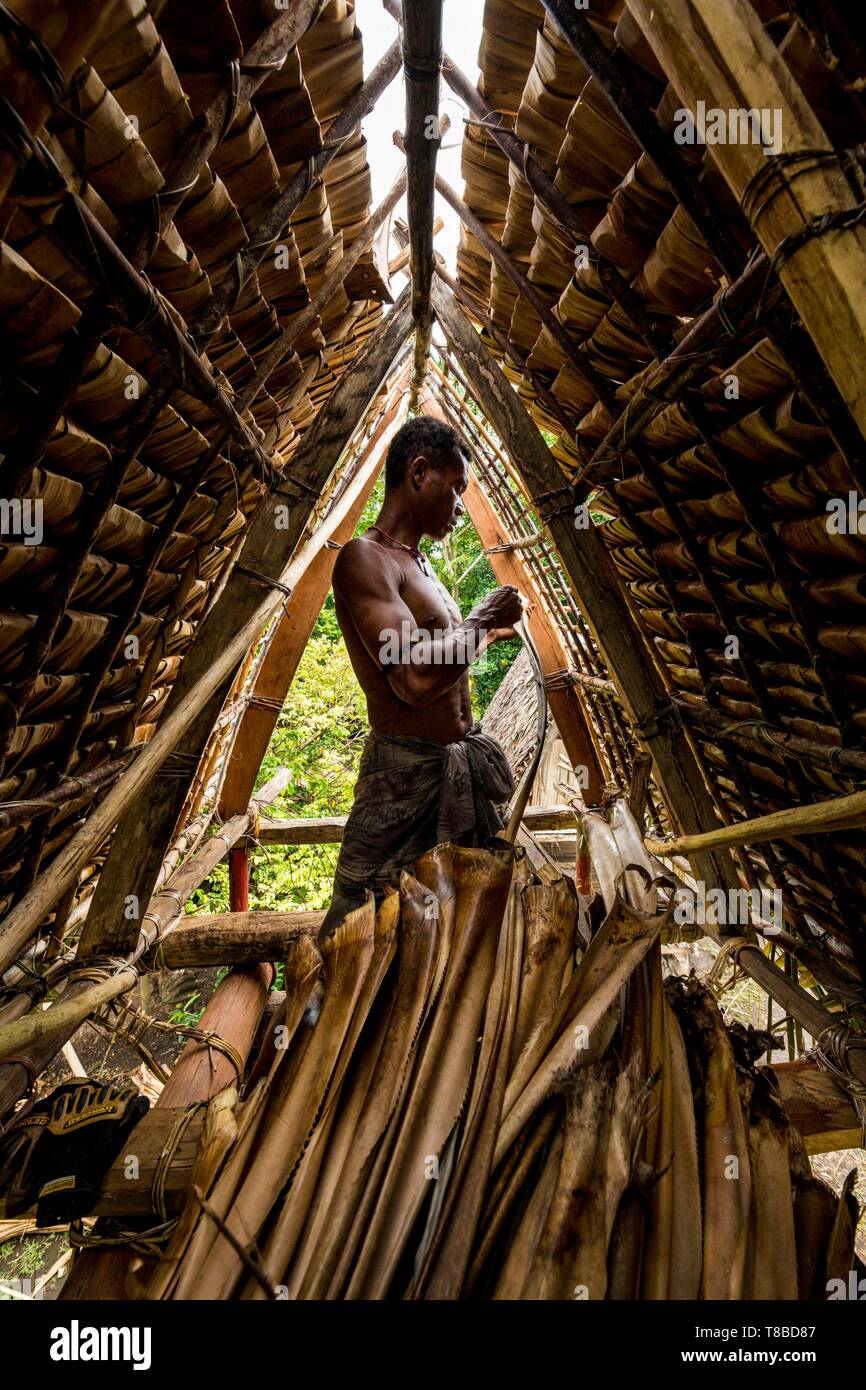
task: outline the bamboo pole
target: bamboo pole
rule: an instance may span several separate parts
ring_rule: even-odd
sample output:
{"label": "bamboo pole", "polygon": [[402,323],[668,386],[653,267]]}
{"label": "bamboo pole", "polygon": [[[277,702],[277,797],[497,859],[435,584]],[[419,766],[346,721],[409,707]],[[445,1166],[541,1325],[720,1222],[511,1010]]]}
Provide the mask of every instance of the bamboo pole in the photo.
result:
{"label": "bamboo pole", "polygon": [[238,408],[245,409],[253,404],[257,395],[277,365],[318,319],[321,312],[375,238],[378,231],[393,211],[406,189],[407,172],[404,167],[399,173],[387,195],[371,215],[335,268],[324,280],[315,298],[292,319],[261,359],[254,376],[241,393]]}
{"label": "bamboo pole", "polygon": [[[608,96],[626,126],[656,164],[730,280],[742,271],[746,254],[704,192],[702,183],[687,167],[674,140],[660,128],[655,114],[633,83],[628,82],[586,18],[563,0],[544,0],[571,45]],[[859,488],[863,486],[863,438],[848,413],[843,397],[825,369],[810,337],[797,326],[792,326],[789,313],[775,297],[763,317],[770,338],[788,362],[792,376],[839,447]],[[782,167],[778,162],[771,169],[763,148],[770,135],[752,140],[760,176],[770,183]],[[779,289],[775,276],[785,257],[776,258],[772,243],[765,284]],[[790,83],[790,73],[753,12],[751,18]],[[743,102],[739,111],[747,117],[768,109],[754,101]],[[749,141],[738,124],[728,138],[729,145]],[[798,194],[792,196],[798,210],[794,224],[796,236],[790,254],[799,249],[796,239],[801,222]],[[710,83],[702,90],[710,107],[718,98],[718,91]],[[774,123],[776,110],[790,133],[792,116],[779,106],[772,109]],[[682,93],[668,62],[661,63],[681,97]],[[690,51],[688,58],[693,76],[702,70]],[[747,67],[754,60],[750,49],[744,45],[742,56]],[[735,105],[723,114],[738,123],[740,116]],[[751,96],[763,95],[760,81],[756,81]],[[808,165],[815,151],[807,139]],[[805,108],[814,124],[811,108],[804,102]],[[793,176],[798,179],[804,170],[800,166]],[[751,211],[744,203],[743,210],[750,219]],[[777,134],[781,147],[781,124]]]}
{"label": "bamboo pole", "polygon": [[[109,997],[116,997],[134,984],[138,972],[137,961],[165,935],[170,925],[182,912],[184,903],[231,847],[250,827],[257,815],[257,806],[269,804],[285,786],[289,775],[286,769],[280,769],[261,790],[247,814],[235,817],[173,872],[160,891],[151,901],[140,923],[135,922],[137,937],[122,967],[120,984]],[[29,1074],[37,1075],[82,1022],[78,1009],[67,1010],[72,1023],[64,1022],[59,1032],[50,1028],[40,1035],[40,1040],[24,1053],[22,1059],[0,1065],[0,1119],[27,1089]],[[61,1003],[74,1005],[87,990],[96,987],[73,978],[68,981]],[[58,1023],[53,1006],[41,1016]],[[5,1037],[4,1030],[0,1027],[0,1041]],[[99,1005],[91,1003],[88,1012]],[[111,983],[97,980],[97,985]]]}
{"label": "bamboo pole", "polygon": [[[290,7],[283,6],[239,59],[236,83],[221,86],[209,106],[199,114],[186,131],[166,172],[164,188],[159,192],[159,237],[164,234],[194,186],[203,167],[228,133],[233,116],[248,102],[267,79],[282,68],[288,56],[321,13],[322,0],[293,0]],[[125,225],[123,232],[123,248],[130,261],[140,270],[146,264],[155,242],[151,207],[145,206],[140,217]]]}
{"label": "bamboo pole", "polygon": [[[96,45],[103,30],[112,16],[112,7],[101,0],[82,0],[74,6],[52,6],[50,10],[26,12],[30,18],[39,17],[41,33],[37,33],[32,52],[28,43],[29,29],[23,16],[16,18],[22,32],[16,33],[15,6],[0,36],[0,54],[4,75],[4,98],[27,129],[35,133],[41,130],[56,104],[65,98],[70,77],[83,61],[89,48]],[[15,151],[17,141],[0,149],[0,200],[5,199],[21,161]],[[39,58],[41,48],[45,63]]]}
{"label": "bamboo pole", "polygon": [[[742,350],[742,340],[731,340],[723,327],[721,313],[736,328],[744,327],[747,315],[766,285],[767,265],[757,256],[732,285],[721,296],[691,325],[687,333],[668,356],[653,367],[649,379],[644,380],[612,425],[585,465],[577,470],[576,482],[588,489],[600,483],[611,469],[619,466],[622,452],[638,439],[646,428],[667,405],[677,399],[687,385],[703,374],[717,355],[719,337],[726,337]],[[780,292],[771,288],[764,301],[765,309]]]}
{"label": "bamboo pole", "polygon": [[441,139],[439,125],[439,95],[442,54],[442,0],[406,0],[404,10],[403,55],[406,101],[405,148],[408,176],[408,222],[411,251],[412,311],[415,328],[414,361],[411,386],[414,401],[423,382],[431,339],[432,313],[430,294],[433,266],[434,181],[437,155]]}
{"label": "bamboo pole", "polygon": [[543,5],[570,45],[599,83],[631,132],[653,161],[680,203],[707,240],[708,247],[725,272],[733,277],[741,271],[746,258],[744,253],[729,231],[725,220],[718,217],[700,183],[682,159],[678,149],[658,124],[632,83],[619,69],[585,14],[579,12],[569,0],[542,0]]}
{"label": "bamboo pole", "polygon": [[88,773],[66,779],[53,788],[38,797],[16,801],[0,802],[0,829],[6,829],[26,822],[62,806],[69,808],[82,801],[92,798],[105,783],[115,779],[129,764],[135,755],[134,750],[126,750],[120,756],[112,758]]}
{"label": "bamboo pole", "polygon": [[855,792],[834,799],[779,811],[700,834],[680,836],[668,841],[647,840],[647,849],[655,855],[690,854],[696,850],[759,843],[766,840],[796,838],[800,836],[855,828],[866,824],[866,792]]}
{"label": "bamboo pole", "polygon": [[[86,986],[81,990],[69,988],[69,995],[44,1010],[38,1009],[17,1022],[0,1027],[0,1060],[25,1052],[28,1048],[57,1035],[69,1036],[89,1014],[106,1002],[130,989],[139,977],[135,962],[156,941],[160,940],[170,924],[183,911],[183,904],[257,818],[256,805],[229,821],[174,873],[170,887],[164,888],[151,902],[140,922],[133,918],[138,939],[129,961],[121,965],[116,973]],[[260,805],[269,804],[289,782],[288,769],[282,769],[260,791]],[[90,919],[83,930],[86,937]]]}
{"label": "bamboo pole", "polygon": [[197,338],[204,338],[215,332],[235,301],[241,287],[283,233],[287,223],[347,140],[358,128],[402,66],[400,41],[395,41],[375,66],[359,89],[328,127],[323,149],[298,171],[254,226],[248,227],[252,243],[239,253],[236,275],[228,275],[191,325],[191,330]]}
{"label": "bamboo pole", "polygon": [[106,284],[114,297],[118,311],[128,327],[138,327],[158,356],[174,387],[197,398],[240,444],[242,450],[253,458],[267,477],[271,469],[270,456],[266,453],[188,337],[178,326],[162,298],[128,260],[88,206],[77,194],[69,190],[45,233],[65,247],[72,247],[82,271],[97,293],[106,293]]}
{"label": "bamboo pole", "polygon": [[452,292],[465,310],[478,320],[484,330],[493,337],[504,356],[510,357],[514,364],[529,380],[537,396],[543,403],[550,415],[555,418],[569,435],[573,436],[575,429],[574,422],[534,370],[529,367],[526,356],[513,344],[494,322],[492,318],[481,312],[457,280],[449,274],[441,257],[437,255],[434,259],[435,271]]}

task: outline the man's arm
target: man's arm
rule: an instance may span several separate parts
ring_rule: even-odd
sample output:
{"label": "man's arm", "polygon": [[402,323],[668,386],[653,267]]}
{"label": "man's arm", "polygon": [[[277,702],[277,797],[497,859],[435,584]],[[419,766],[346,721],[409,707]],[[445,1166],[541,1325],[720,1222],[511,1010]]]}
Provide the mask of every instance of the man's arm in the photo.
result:
{"label": "man's arm", "polygon": [[434,702],[460,680],[469,667],[494,642],[514,635],[513,625],[522,615],[519,592],[509,585],[495,591],[479,603],[461,624],[446,635],[435,638],[418,630],[412,614],[400,595],[395,569],[377,563],[364,546],[349,542],[341,551],[334,568],[334,589],[348,610],[368,654],[386,674],[393,692],[411,706],[423,706]]}

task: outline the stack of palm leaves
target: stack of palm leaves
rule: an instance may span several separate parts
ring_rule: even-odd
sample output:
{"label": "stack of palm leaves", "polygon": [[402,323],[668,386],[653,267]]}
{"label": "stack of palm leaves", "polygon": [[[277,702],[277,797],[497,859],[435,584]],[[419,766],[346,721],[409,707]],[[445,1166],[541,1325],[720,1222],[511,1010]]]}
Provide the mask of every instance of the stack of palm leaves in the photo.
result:
{"label": "stack of palm leaves", "polygon": [[[824,1283],[852,1265],[856,1204],[818,1183],[773,1091],[770,1071],[755,1071],[753,1038],[728,1033],[712,997],[696,981],[661,984],[659,937],[665,918],[643,876],[630,869],[594,933],[570,883],[550,866],[533,875],[524,856],[504,845],[487,851],[443,845],[425,855],[375,914],[372,903],[349,915],[319,954],[309,935],[298,936],[286,964],[286,1009],[239,1106],[214,1111],[186,1211],[162,1260],[141,1293],[150,1298],[716,1298],[821,1296]],[[314,1022],[306,1002],[319,972],[325,984],[321,1013]]]}

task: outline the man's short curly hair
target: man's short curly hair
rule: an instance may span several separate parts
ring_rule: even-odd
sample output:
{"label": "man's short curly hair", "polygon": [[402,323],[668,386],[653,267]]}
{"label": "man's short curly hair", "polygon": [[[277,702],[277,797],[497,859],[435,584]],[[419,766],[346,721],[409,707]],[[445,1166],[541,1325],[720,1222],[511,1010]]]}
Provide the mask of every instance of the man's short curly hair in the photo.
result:
{"label": "man's short curly hair", "polygon": [[386,491],[399,486],[405,477],[407,466],[419,453],[426,453],[434,465],[443,464],[448,456],[456,452],[468,460],[468,451],[466,443],[458,432],[450,426],[427,416],[417,416],[403,425],[392,440],[386,459],[385,479]]}

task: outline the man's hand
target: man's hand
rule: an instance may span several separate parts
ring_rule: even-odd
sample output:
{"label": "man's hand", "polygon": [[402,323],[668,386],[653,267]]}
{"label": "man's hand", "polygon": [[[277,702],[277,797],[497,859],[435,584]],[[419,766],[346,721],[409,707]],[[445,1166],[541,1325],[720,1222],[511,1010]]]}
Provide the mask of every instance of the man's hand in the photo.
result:
{"label": "man's hand", "polygon": [[504,585],[492,592],[479,602],[466,620],[486,632],[489,643],[508,639],[515,636],[514,624],[521,619],[524,613],[524,604],[520,593],[514,586]]}

